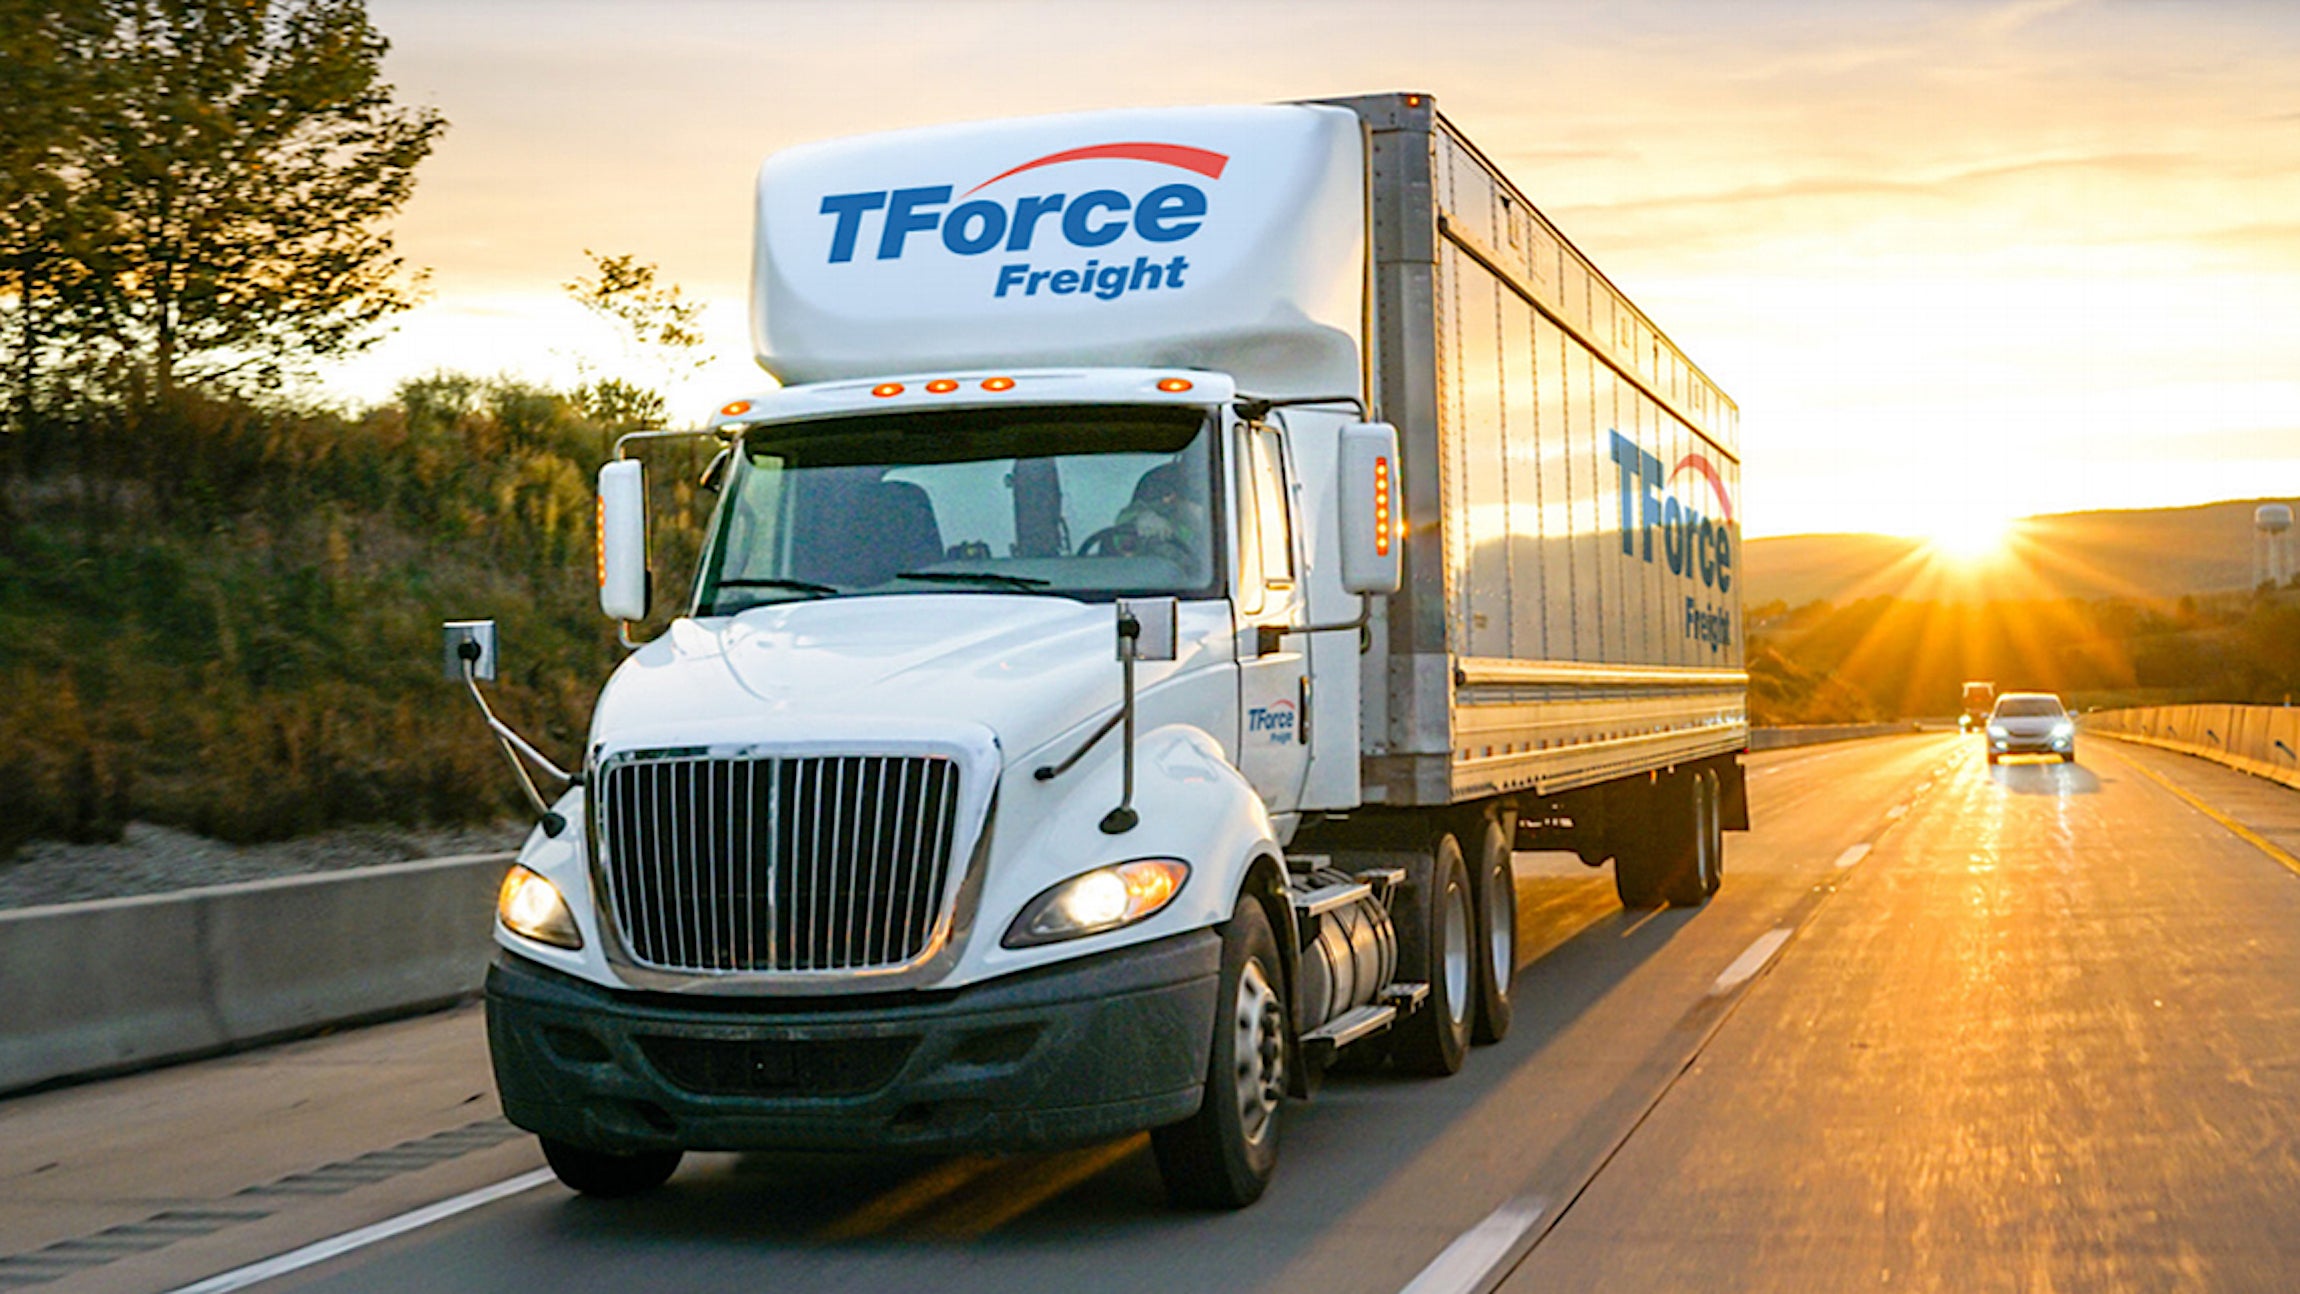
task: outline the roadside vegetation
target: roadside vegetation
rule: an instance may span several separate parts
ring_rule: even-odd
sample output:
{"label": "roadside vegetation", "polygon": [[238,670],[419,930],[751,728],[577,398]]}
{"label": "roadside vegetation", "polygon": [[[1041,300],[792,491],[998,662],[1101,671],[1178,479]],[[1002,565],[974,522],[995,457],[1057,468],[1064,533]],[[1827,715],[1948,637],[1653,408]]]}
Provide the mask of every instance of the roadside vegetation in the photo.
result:
{"label": "roadside vegetation", "polygon": [[[572,391],[449,373],[407,383],[382,407],[346,413],[295,395],[320,362],[359,352],[419,296],[422,278],[396,255],[390,228],[446,124],[436,113],[399,106],[379,73],[388,43],[355,0],[0,0],[0,859],[27,839],[112,840],[133,817],[243,843],[358,823],[449,826],[520,812],[512,781],[462,689],[441,677],[440,621],[497,617],[506,655],[497,704],[547,749],[573,761],[592,693],[617,654],[591,594],[592,473],[619,433],[663,424],[658,384],[699,362],[696,306],[632,256],[600,256],[565,289],[619,332],[647,379],[591,374]],[[693,467],[677,451],[656,453],[656,558],[666,575],[687,569],[699,540]]]}
{"label": "roadside vegetation", "polygon": [[1940,602],[1873,597],[1838,605],[1819,600],[1793,608],[1778,600],[1748,608],[1752,722],[1762,725],[1862,722],[1955,714],[1963,680],[1991,680],[2000,689],[2056,691],[2078,709],[2213,701],[2281,705],[2300,700],[2300,588],[2265,589],[2156,601],[2121,599],[2042,601]]}
{"label": "roadside vegetation", "polygon": [[[392,403],[356,416],[189,392],[100,415],[45,420],[9,435],[0,484],[0,848],[37,836],[109,840],[133,817],[234,841],[266,840],[356,822],[438,825],[487,820],[521,811],[514,785],[461,688],[441,677],[440,621],[486,615],[500,620],[505,663],[496,704],[563,761],[576,758],[591,697],[618,654],[591,587],[593,472],[625,424],[615,390],[570,395],[507,381],[446,375],[406,384]],[[656,563],[667,576],[689,568],[700,537],[694,466],[658,454]]]}

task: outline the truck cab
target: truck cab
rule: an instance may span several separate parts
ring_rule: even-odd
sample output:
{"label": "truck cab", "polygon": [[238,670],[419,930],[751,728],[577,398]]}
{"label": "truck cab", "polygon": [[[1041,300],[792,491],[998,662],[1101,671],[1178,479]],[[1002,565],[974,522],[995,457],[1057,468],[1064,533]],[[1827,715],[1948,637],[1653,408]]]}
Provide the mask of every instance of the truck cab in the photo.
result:
{"label": "truck cab", "polygon": [[[1442,1077],[1511,1028],[1516,965],[1515,848],[1571,848],[1615,873],[1628,905],[1702,904],[1720,885],[1725,829],[1746,826],[1732,408],[1415,93],[1329,103],[1096,114],[916,131],[792,149],[761,168],[752,324],[760,362],[782,385],[726,402],[704,428],[627,436],[600,475],[599,593],[632,649],[602,688],[577,767],[560,771],[489,715],[507,750],[566,780],[505,882],[487,996],[490,1048],[507,1118],[536,1134],[562,1180],[599,1196],[659,1185],[689,1149],[1033,1150],[1148,1130],[1169,1195],[1185,1206],[1242,1207],[1275,1171],[1281,1109],[1347,1048],[1403,1071]],[[652,611],[643,450],[666,434],[709,438],[716,501],[689,603],[648,642],[627,632]],[[1470,270],[1489,320],[1507,290],[1523,307],[1506,335],[1461,308]],[[1517,389],[1522,409],[1438,396],[1448,373],[1481,399]],[[450,643],[471,688],[492,651]],[[1551,302],[1569,256],[1580,314]]]}

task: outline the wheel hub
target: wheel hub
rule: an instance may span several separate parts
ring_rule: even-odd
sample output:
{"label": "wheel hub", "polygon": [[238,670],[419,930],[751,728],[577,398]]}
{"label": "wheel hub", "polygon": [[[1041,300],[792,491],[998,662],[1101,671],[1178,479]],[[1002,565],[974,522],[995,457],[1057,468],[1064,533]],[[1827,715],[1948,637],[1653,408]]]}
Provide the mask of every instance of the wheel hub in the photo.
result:
{"label": "wheel hub", "polygon": [[1258,962],[1248,961],[1240,976],[1235,1011],[1236,1094],[1245,1140],[1257,1144],[1265,1139],[1273,1125],[1276,1110],[1285,1093],[1283,1020],[1278,1000]]}

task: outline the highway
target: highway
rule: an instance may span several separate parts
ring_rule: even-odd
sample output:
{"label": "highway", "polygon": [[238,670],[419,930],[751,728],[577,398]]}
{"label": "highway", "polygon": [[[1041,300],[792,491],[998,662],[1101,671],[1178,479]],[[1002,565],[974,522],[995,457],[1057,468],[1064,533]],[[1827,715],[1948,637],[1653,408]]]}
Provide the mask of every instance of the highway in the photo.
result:
{"label": "highway", "polygon": [[1624,914],[1607,874],[1558,855],[1519,854],[1521,970],[1515,1031],[1448,1080],[1336,1074],[1314,1101],[1288,1106],[1280,1177],[1259,1206],[1233,1215],[1169,1212],[1142,1139],[1049,1156],[931,1160],[696,1154],[661,1193],[622,1204],[583,1200],[536,1176],[541,1155],[496,1120],[476,1007],[0,1103],[0,1288],[75,1292],[180,1288],[355,1291],[887,1290],[1315,1290],[1327,1294],[1556,1289],[1891,1290],[2291,1289],[2300,1285],[2300,793],[2184,757],[2100,739],[2083,744],[2080,763],[1984,762],[1975,739],[1932,734],[1752,755],[1753,832],[1729,837],[1725,889],[1704,909]]}

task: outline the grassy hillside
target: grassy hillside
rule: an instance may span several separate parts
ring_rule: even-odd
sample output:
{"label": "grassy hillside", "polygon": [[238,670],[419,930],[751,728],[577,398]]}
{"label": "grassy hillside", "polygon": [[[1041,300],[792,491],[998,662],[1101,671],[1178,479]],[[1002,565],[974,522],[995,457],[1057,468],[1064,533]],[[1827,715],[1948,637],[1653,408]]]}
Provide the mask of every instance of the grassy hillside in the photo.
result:
{"label": "grassy hillside", "polygon": [[[447,377],[409,385],[392,404],[355,418],[185,397],[167,405],[36,426],[0,438],[0,854],[32,836],[103,840],[131,816],[245,842],[351,823],[444,824],[497,818],[520,807],[511,781],[466,696],[439,676],[440,621],[489,615],[501,621],[506,665],[497,705],[546,749],[573,757],[597,686],[619,655],[590,590],[592,475],[614,432],[572,398],[511,384]],[[658,569],[684,570],[697,538],[693,472],[656,472]]]}
{"label": "grassy hillside", "polygon": [[2255,499],[2180,508],[2055,514],[2024,519],[2014,525],[2002,554],[1971,564],[1937,559],[1921,540],[1879,535],[1805,535],[1754,539],[1744,545],[1747,599],[1750,606],[1778,600],[1794,607],[1820,599],[1840,604],[1888,594],[1937,601],[2030,600],[2124,598],[2170,602],[2182,596],[2248,590],[2252,580],[2253,511],[2260,503],[2294,501]]}

